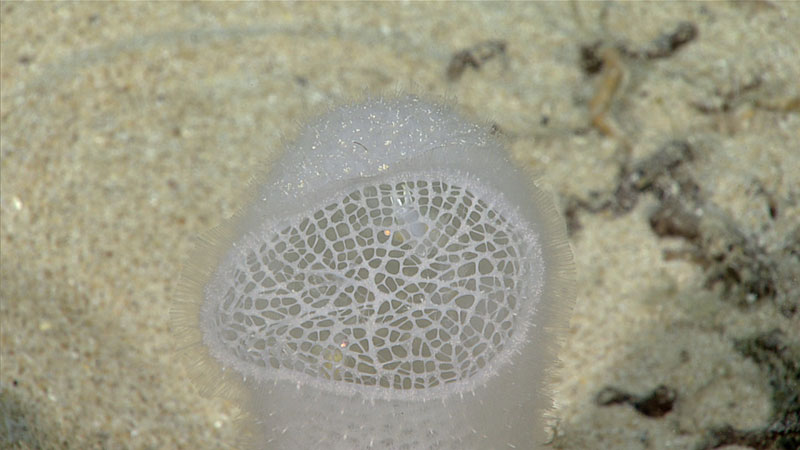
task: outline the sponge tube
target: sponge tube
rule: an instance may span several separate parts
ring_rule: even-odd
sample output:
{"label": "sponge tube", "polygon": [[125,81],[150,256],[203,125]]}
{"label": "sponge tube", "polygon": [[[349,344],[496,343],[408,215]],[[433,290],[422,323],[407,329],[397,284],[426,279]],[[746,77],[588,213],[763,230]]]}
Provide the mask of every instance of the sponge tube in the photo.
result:
{"label": "sponge tube", "polygon": [[185,270],[181,294],[173,311],[173,321],[192,375],[204,393],[235,397],[251,415],[253,448],[283,449],[312,448],[433,448],[474,449],[536,447],[544,438],[543,414],[551,407],[546,382],[555,362],[558,339],[565,329],[575,293],[572,260],[563,222],[549,197],[507,159],[507,150],[480,125],[466,121],[449,109],[408,96],[339,107],[309,123],[257,188],[255,200],[229,222],[206,236]]}

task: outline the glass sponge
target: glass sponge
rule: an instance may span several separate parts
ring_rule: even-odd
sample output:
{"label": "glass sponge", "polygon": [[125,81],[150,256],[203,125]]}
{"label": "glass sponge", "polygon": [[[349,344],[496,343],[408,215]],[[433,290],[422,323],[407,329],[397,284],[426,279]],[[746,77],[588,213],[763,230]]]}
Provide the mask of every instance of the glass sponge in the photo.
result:
{"label": "glass sponge", "polygon": [[574,296],[571,256],[562,221],[551,201],[525,173],[508,160],[505,148],[484,126],[467,121],[450,109],[408,96],[339,107],[310,122],[255,186],[254,200],[224,226],[208,235],[186,268],[185,293],[173,314],[175,327],[183,331],[192,374],[205,392],[235,396],[249,413],[252,448],[476,448],[532,448],[543,439],[542,413],[551,405],[546,393],[546,375],[552,369],[559,330],[563,331]]}

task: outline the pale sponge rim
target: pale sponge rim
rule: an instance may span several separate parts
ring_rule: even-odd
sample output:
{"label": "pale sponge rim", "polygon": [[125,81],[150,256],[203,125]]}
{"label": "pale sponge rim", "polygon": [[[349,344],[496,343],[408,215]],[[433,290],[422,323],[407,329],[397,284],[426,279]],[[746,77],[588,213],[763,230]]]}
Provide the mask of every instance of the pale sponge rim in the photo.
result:
{"label": "pale sponge rim", "polygon": [[[380,184],[391,185],[411,180],[420,181],[433,180],[462,188],[482,199],[493,197],[492,212],[505,214],[504,220],[520,232],[525,245],[532,252],[519,260],[527,278],[517,280],[521,296],[517,299],[520,309],[512,320],[517,326],[508,342],[504,342],[503,349],[488,361],[486,367],[469,378],[422,389],[397,390],[346,383],[335,383],[324,379],[318,380],[301,373],[283,368],[262,368],[256,365],[244,365],[236,356],[228,354],[231,350],[218,340],[219,336],[205,335],[205,342],[217,360],[232,368],[237,367],[236,371],[259,382],[272,382],[278,380],[289,380],[299,385],[310,386],[344,395],[357,395],[369,400],[379,399],[390,400],[431,400],[458,393],[469,393],[481,386],[506,364],[510,363],[528,339],[527,335],[532,315],[536,314],[540,299],[538,293],[527,290],[530,284],[541,283],[543,275],[543,261],[537,229],[532,231],[524,218],[518,215],[512,206],[504,203],[502,193],[486,192],[485,186],[464,184],[473,174],[447,168],[447,171],[431,169],[413,172],[400,172],[388,177],[360,179],[358,185],[349,187],[355,188]],[[217,272],[213,275],[209,285],[220,283],[224,286],[216,290],[210,288],[206,290],[206,297],[222,298],[233,267],[232,259],[242,261],[246,253],[262,245],[261,236],[268,235],[273,230],[286,227],[290,223],[300,221],[305,215],[268,222],[236,242],[235,248]],[[313,208],[320,211],[329,204],[339,200],[339,189],[331,189],[336,193]],[[218,312],[215,310],[204,309],[206,328],[214,328],[213,319],[209,316]],[[221,300],[215,300],[216,307]],[[438,281],[433,279],[431,285]]]}

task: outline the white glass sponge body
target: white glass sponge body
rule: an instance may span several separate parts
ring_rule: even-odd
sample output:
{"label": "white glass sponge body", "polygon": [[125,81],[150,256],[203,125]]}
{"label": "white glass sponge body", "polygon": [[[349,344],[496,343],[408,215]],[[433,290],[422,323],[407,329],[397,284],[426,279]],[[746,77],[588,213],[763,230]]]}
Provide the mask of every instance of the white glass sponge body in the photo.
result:
{"label": "white glass sponge body", "polygon": [[440,171],[424,171],[366,180],[343,194],[338,193],[308,213],[285,220],[265,223],[263,227],[246,235],[208,285],[208,307],[203,317],[206,341],[215,358],[258,381],[287,380],[346,395],[358,395],[368,398],[416,400],[470,392],[509,362],[524,341],[542,282],[542,257],[536,235],[519,226],[524,221],[497,195],[463,174]]}
{"label": "white glass sponge body", "polygon": [[544,383],[553,365],[558,329],[564,329],[574,296],[571,257],[562,222],[548,197],[508,160],[502,144],[487,133],[488,128],[466,121],[446,107],[428,104],[415,97],[399,97],[337,108],[307,125],[258,188],[257,198],[223,229],[209,236],[185,276],[185,294],[173,312],[173,323],[192,352],[194,375],[209,392],[237,391],[256,426],[251,444],[257,448],[534,448],[542,438],[542,412],[550,406]]}

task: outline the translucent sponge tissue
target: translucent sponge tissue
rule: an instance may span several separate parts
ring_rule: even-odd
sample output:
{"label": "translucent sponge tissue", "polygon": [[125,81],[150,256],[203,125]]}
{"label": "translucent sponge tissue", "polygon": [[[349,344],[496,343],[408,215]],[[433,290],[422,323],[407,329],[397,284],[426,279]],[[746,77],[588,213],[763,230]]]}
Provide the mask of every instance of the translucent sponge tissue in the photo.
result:
{"label": "translucent sponge tissue", "polygon": [[204,236],[188,262],[171,320],[190,374],[204,394],[228,396],[240,402],[249,417],[248,447],[268,449],[449,449],[536,448],[545,439],[543,415],[551,405],[545,382],[556,361],[557,343],[565,330],[574,295],[572,259],[563,224],[550,198],[532,183],[532,177],[512,164],[503,145],[489,133],[489,127],[467,121],[447,107],[409,96],[375,99],[334,109],[303,127],[297,139],[269,169],[250,204],[228,222]]}

